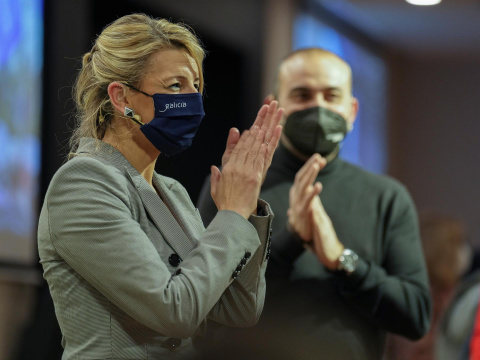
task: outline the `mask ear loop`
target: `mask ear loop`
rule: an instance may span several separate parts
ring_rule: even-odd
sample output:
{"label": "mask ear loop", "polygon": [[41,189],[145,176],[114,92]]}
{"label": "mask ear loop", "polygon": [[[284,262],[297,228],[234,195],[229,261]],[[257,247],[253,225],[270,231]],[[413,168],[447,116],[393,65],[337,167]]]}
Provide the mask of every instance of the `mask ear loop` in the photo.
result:
{"label": "mask ear loop", "polygon": [[[136,115],[133,109],[131,109],[127,107],[125,107],[124,114],[127,118],[128,117],[140,125],[144,125],[144,124],[141,120],[141,119],[140,115]],[[153,95],[151,95],[129,84],[125,83],[122,82],[122,84],[149,97],[153,99]]]}
{"label": "mask ear loop", "polygon": [[126,107],[125,106],[124,113],[125,117],[126,117],[132,120],[138,124],[140,125],[144,125],[141,119],[140,115],[135,114],[135,112],[133,109]]}
{"label": "mask ear loop", "polygon": [[132,89],[133,90],[137,91],[149,97],[152,97],[153,99],[153,95],[151,95],[133,86],[126,83],[121,82],[123,83],[122,84]]}

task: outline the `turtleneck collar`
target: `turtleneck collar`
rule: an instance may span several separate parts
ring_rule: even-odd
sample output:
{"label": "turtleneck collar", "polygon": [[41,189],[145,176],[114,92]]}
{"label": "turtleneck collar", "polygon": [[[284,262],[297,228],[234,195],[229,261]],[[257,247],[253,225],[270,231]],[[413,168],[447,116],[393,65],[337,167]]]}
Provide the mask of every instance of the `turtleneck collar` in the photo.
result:
{"label": "turtleneck collar", "polygon": [[[271,167],[268,171],[266,179],[264,184],[264,188],[286,181],[292,181],[296,174],[304,164],[304,161],[300,159],[290,152],[285,146],[280,143],[277,148],[273,158]],[[342,162],[337,155],[321,170],[317,178],[319,180],[324,176],[334,171]]]}

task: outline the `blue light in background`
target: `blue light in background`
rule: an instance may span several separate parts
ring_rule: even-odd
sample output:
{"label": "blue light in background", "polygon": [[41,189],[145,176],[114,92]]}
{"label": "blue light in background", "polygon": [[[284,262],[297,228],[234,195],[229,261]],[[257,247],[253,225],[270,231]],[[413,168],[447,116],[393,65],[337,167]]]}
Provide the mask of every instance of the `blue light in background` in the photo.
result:
{"label": "blue light in background", "polygon": [[0,81],[1,85],[0,90],[0,260],[27,263],[34,260],[36,231],[40,162],[41,158],[40,137],[40,127],[42,107],[43,30],[43,0],[1,0],[0,5]]}
{"label": "blue light in background", "polygon": [[352,68],[353,76],[353,94],[359,100],[360,108],[353,129],[347,136],[343,143],[340,155],[344,159],[376,173],[385,173],[387,165],[388,153],[386,140],[387,132],[387,90],[388,74],[386,64],[380,57],[346,37],[311,14],[304,12],[298,15],[295,20],[293,34],[293,50],[311,47],[319,47],[333,52],[348,62]]}

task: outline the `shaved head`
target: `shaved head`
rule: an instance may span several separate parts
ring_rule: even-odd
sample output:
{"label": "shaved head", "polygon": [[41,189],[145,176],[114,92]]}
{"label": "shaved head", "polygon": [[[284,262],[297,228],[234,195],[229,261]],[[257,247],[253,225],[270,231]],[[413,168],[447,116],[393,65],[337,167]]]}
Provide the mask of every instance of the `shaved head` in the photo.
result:
{"label": "shaved head", "polygon": [[292,52],[285,56],[279,65],[276,77],[274,93],[273,93],[275,98],[278,99],[279,93],[280,84],[282,80],[284,73],[291,63],[300,61],[306,58],[329,58],[333,61],[338,62],[340,68],[341,66],[344,72],[348,79],[348,89],[351,93],[353,84],[352,77],[352,73],[350,65],[344,60],[333,52],[320,48],[304,48]]}
{"label": "shaved head", "polygon": [[[276,92],[268,98],[276,98],[285,111],[281,124],[285,124],[287,118],[293,113],[307,109],[317,107],[325,108],[341,116],[347,123],[348,128],[352,129],[358,110],[358,101],[352,96],[352,72],[350,66],[342,59],[332,52],[318,48],[309,48],[295,51],[284,58],[278,69]],[[282,143],[294,152],[294,147],[288,145],[288,139],[282,135]]]}

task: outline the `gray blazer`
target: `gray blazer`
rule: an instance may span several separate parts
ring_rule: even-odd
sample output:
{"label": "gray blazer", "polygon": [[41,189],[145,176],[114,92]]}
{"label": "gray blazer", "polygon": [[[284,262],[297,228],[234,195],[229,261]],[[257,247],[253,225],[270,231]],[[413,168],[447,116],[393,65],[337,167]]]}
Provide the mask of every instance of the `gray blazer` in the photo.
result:
{"label": "gray blazer", "polygon": [[265,293],[265,273],[268,256],[269,230],[273,215],[267,203],[259,200],[261,211],[267,216],[252,216],[248,221],[234,211],[220,211],[206,230],[198,213],[184,188],[175,180],[155,174],[153,179],[158,195],[146,181],[116,149],[105,143],[89,138],[81,139],[77,155],[60,168],[50,183],[39,219],[38,240],[40,258],[55,306],[56,313],[63,335],[64,359],[139,359],[190,358],[194,347],[191,341],[201,337],[207,318],[230,326],[248,326],[256,323],[262,311]]}

